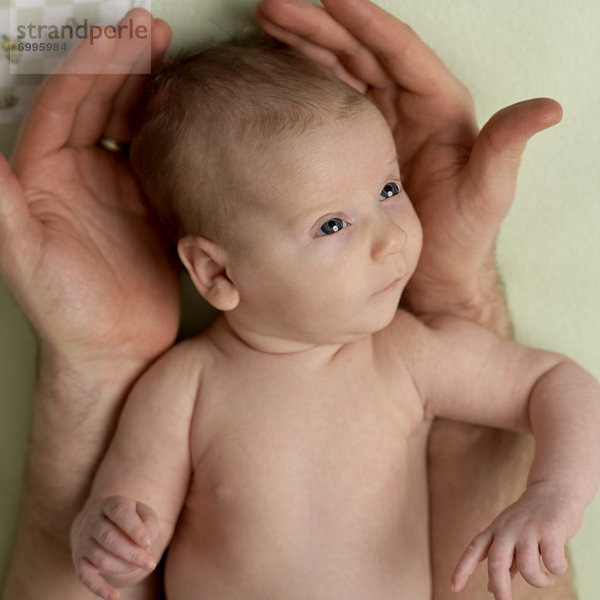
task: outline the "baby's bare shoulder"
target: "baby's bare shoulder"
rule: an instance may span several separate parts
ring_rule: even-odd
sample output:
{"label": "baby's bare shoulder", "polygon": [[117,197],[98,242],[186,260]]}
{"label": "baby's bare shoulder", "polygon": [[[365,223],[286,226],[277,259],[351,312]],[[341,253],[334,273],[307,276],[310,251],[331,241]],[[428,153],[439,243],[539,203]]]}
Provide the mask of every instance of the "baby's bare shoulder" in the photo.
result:
{"label": "baby's bare shoulder", "polygon": [[483,342],[489,342],[495,336],[480,326],[464,319],[447,315],[431,315],[418,317],[400,309],[388,327],[379,334],[379,345],[385,349],[385,353],[396,361],[401,361],[413,373],[426,367],[429,372],[431,368],[431,363],[441,356],[446,357],[455,353],[463,353],[469,348],[474,348],[481,352]]}
{"label": "baby's bare shoulder", "polygon": [[478,324],[460,317],[438,314],[426,315],[418,317],[399,309],[394,319],[385,331],[387,336],[404,351],[410,350],[411,354],[416,350],[444,342],[451,344],[469,344],[474,338],[477,342],[482,335],[493,338],[498,338]]}
{"label": "baby's bare shoulder", "polygon": [[148,380],[149,385],[153,385],[160,381],[162,385],[169,385],[179,388],[190,386],[197,387],[204,371],[210,367],[216,353],[216,349],[205,334],[200,335],[178,342],[156,360],[144,377]]}
{"label": "baby's bare shoulder", "polygon": [[374,334],[373,339],[374,359],[380,365],[386,365],[396,372],[400,368],[410,376],[421,360],[425,360],[427,349],[431,344],[432,331],[423,321],[406,311],[399,309],[391,323],[384,329]]}

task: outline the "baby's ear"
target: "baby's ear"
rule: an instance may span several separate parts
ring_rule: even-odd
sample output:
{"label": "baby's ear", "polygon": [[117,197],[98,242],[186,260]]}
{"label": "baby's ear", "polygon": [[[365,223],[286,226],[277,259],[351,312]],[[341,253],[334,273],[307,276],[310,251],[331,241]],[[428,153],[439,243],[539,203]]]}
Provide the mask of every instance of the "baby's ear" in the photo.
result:
{"label": "baby's ear", "polygon": [[227,261],[226,251],[219,245],[205,238],[197,236],[187,236],[178,241],[178,253],[180,258],[190,275],[195,286],[199,292],[211,305],[220,310],[227,311],[235,309],[239,302],[239,294],[235,285],[229,278],[226,271]]}

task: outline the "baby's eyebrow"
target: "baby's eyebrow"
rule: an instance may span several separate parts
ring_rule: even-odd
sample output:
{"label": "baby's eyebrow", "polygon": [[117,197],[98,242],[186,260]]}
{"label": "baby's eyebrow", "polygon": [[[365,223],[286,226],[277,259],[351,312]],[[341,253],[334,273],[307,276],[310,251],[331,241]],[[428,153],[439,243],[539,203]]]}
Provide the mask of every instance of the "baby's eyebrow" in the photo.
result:
{"label": "baby's eyebrow", "polygon": [[395,167],[399,167],[399,159],[397,153],[394,153],[394,154],[386,164],[386,166]]}
{"label": "baby's eyebrow", "polygon": [[328,207],[324,206],[313,206],[311,207],[303,207],[300,211],[292,213],[287,221],[287,226],[294,226],[308,220],[316,215],[322,214],[329,212]]}

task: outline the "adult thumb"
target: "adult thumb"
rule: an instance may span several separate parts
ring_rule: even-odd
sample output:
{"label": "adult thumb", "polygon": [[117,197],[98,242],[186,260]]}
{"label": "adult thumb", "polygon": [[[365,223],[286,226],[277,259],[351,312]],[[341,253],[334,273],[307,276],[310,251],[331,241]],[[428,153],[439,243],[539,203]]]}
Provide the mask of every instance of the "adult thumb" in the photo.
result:
{"label": "adult thumb", "polygon": [[517,103],[499,111],[490,119],[480,132],[473,146],[470,157],[465,169],[465,184],[476,189],[465,196],[480,204],[476,208],[476,213],[503,218],[510,207],[515,191],[520,162],[527,143],[533,135],[560,122],[562,118],[562,108],[556,101],[546,98],[538,98]]}
{"label": "adult thumb", "polygon": [[28,205],[21,186],[11,169],[7,160],[0,152],[0,272],[9,283],[19,276],[19,266],[28,261],[31,257],[32,244],[37,243],[40,233],[40,223],[32,218]]}

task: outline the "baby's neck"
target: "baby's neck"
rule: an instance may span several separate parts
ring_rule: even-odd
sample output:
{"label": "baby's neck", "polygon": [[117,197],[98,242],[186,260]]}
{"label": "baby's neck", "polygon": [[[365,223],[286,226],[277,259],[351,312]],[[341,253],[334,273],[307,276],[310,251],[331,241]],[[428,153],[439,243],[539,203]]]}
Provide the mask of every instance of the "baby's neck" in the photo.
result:
{"label": "baby's neck", "polygon": [[213,327],[214,332],[229,351],[247,351],[274,356],[291,356],[318,363],[329,363],[347,344],[343,343],[325,344],[313,343],[273,336],[239,326],[234,319],[228,318],[228,313],[223,313],[218,318]]}

